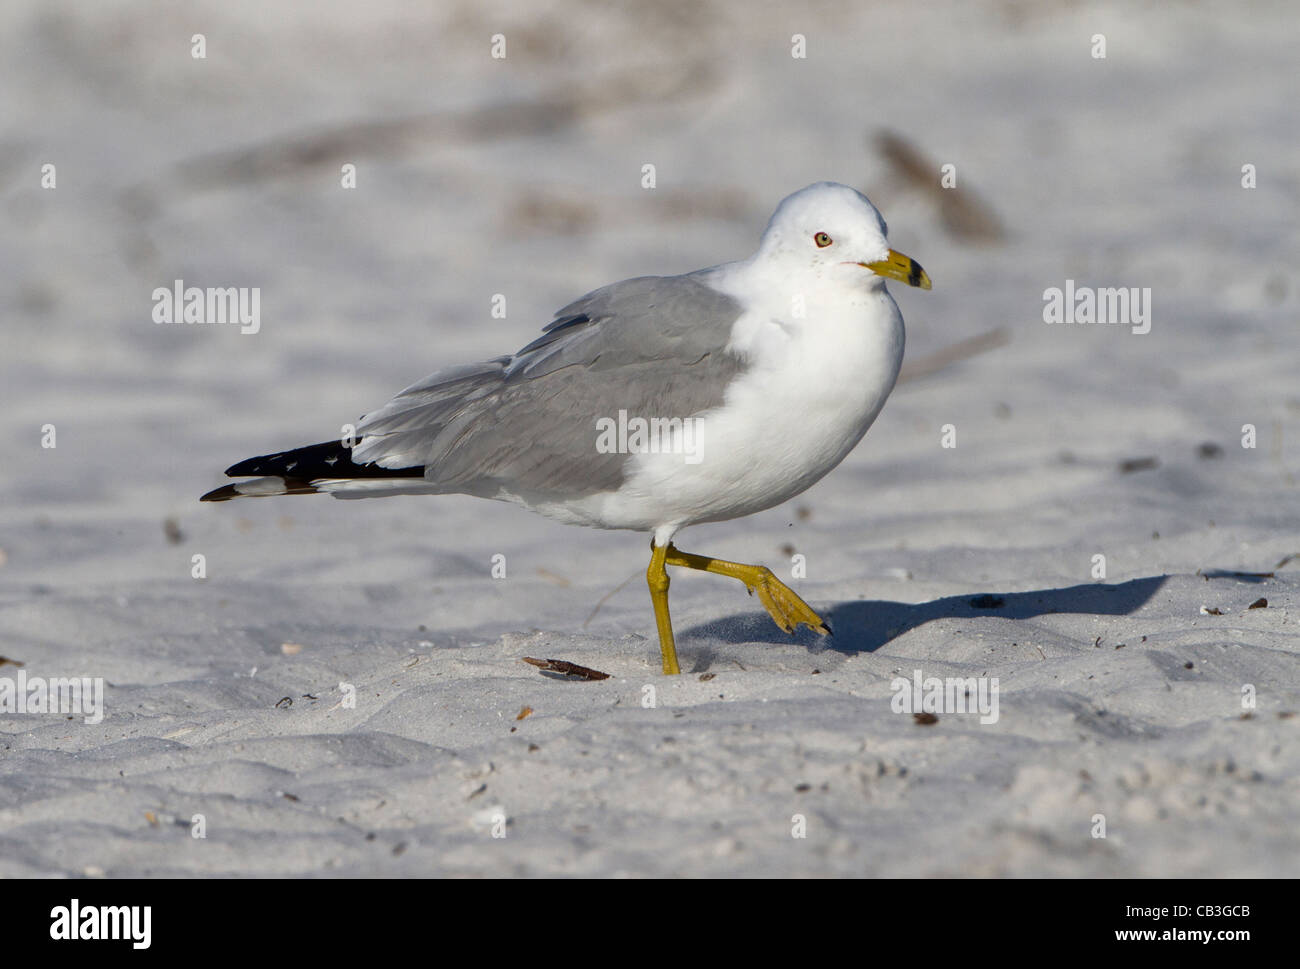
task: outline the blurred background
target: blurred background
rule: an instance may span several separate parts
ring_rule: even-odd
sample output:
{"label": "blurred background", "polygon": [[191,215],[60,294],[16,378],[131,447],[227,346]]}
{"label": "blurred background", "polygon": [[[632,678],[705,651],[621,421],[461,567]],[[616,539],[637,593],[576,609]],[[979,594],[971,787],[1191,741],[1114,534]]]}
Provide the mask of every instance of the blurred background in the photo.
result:
{"label": "blurred background", "polygon": [[[867,192],[889,220],[892,243],[928,268],[935,290],[896,292],[908,325],[908,379],[837,481],[810,491],[806,506],[863,522],[852,551],[828,519],[777,509],[766,526],[722,525],[739,555],[768,556],[791,540],[827,555],[839,575],[908,567],[908,548],[960,549],[951,577],[1025,577],[1025,549],[1052,547],[1030,570],[1084,581],[1091,548],[1105,543],[1122,574],[1195,569],[1203,556],[1262,566],[1239,547],[1295,525],[1297,314],[1296,12],[1290,3],[661,3],[635,6],[593,2],[34,2],[9,1],[2,12],[0,399],[5,411],[0,538],[10,580],[51,584],[185,578],[193,543],[236,550],[225,574],[391,579],[438,572],[437,556],[465,553],[476,563],[506,541],[607,549],[635,571],[642,543],[602,539],[468,499],[345,504],[319,499],[200,507],[196,500],[235,459],[323,439],[433,369],[511,351],[531,339],[559,305],[627,275],[677,273],[749,255],[778,200],[816,179],[842,180]],[[1088,286],[1150,287],[1152,328],[1045,325],[1042,293],[1069,279]],[[152,292],[180,278],[187,286],[260,288],[261,328],[153,323]],[[374,531],[407,535],[421,521],[407,554],[375,548]],[[940,427],[957,425],[958,449],[939,449]],[[1258,449],[1240,447],[1242,424],[1258,427]],[[57,448],[40,447],[45,424],[57,427]],[[940,188],[942,166],[953,166],[957,188]],[[1256,166],[1257,188],[1243,188],[1243,165]],[[355,188],[342,188],[343,165],[355,165]],[[247,531],[270,535],[247,552]]]}

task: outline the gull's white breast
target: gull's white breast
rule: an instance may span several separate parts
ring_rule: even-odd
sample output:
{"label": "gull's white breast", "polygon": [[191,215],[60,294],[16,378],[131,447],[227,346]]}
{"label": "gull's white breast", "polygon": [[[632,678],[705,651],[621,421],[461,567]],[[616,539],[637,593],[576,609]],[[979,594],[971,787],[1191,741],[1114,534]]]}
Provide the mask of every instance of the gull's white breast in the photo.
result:
{"label": "gull's white breast", "polygon": [[619,491],[588,497],[565,508],[535,509],[559,518],[607,527],[656,531],[664,541],[676,528],[693,523],[736,518],[774,506],[803,491],[836,466],[860,440],[879,413],[896,380],[903,354],[904,332],[900,311],[882,284],[829,293],[820,301],[808,301],[803,317],[793,318],[788,294],[752,303],[733,328],[732,347],[747,358],[749,367],[730,384],[723,405],[703,414],[697,427],[694,460],[681,453],[642,453],[630,458],[629,474]]}

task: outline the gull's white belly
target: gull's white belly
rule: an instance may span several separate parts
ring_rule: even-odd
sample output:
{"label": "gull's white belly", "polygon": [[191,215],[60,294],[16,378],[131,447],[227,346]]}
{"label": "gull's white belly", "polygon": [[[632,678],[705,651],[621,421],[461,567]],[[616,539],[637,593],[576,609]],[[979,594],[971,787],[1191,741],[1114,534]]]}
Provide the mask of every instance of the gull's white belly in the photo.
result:
{"label": "gull's white belly", "polygon": [[629,474],[620,490],[557,505],[533,506],[533,510],[573,523],[656,531],[663,537],[682,525],[735,518],[772,507],[805,490],[840,463],[863,436],[880,411],[896,380],[903,353],[903,321],[891,298],[882,288],[865,296],[863,303],[828,320],[810,320],[798,328],[763,322],[751,367],[728,388],[724,405],[704,414],[695,429],[694,452],[637,454],[630,459]]}

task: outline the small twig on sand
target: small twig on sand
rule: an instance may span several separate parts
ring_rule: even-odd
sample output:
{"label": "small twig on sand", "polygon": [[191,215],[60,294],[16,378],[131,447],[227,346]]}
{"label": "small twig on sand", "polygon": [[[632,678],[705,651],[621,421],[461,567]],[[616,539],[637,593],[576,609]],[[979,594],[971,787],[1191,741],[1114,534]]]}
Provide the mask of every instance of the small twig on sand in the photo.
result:
{"label": "small twig on sand", "polygon": [[554,672],[576,677],[587,680],[601,680],[609,678],[608,674],[575,664],[569,661],[550,659],[539,659],[523,656],[522,661],[539,668],[545,672]]}

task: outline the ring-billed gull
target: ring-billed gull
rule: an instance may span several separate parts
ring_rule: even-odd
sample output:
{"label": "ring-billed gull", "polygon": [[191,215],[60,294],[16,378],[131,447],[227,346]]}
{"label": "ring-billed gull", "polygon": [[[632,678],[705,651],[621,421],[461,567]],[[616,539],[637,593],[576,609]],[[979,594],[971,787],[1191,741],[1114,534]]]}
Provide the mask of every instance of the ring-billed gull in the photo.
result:
{"label": "ring-billed gull", "polygon": [[887,278],[928,289],[931,282],[918,263],[888,247],[886,223],[866,196],[844,185],[823,181],[796,192],[778,205],[752,258],[678,276],[633,278],[598,289],[560,310],[541,336],[511,356],[437,371],[360,420],[354,437],[248,459],[226,470],[228,477],[257,477],[209,492],[201,500],[326,492],[342,498],[461,493],[512,502],[567,523],[652,533],[648,578],[666,674],[680,672],[668,606],[668,565],[701,570],[741,580],[787,633],[802,623],[823,634],[830,631],[819,615],[768,569],[682,552],[671,543],[678,530],[691,524],[732,519],[764,510],[801,493],[839,464],[874,422],[897,378],[904,350],[903,316],[884,285]]}

